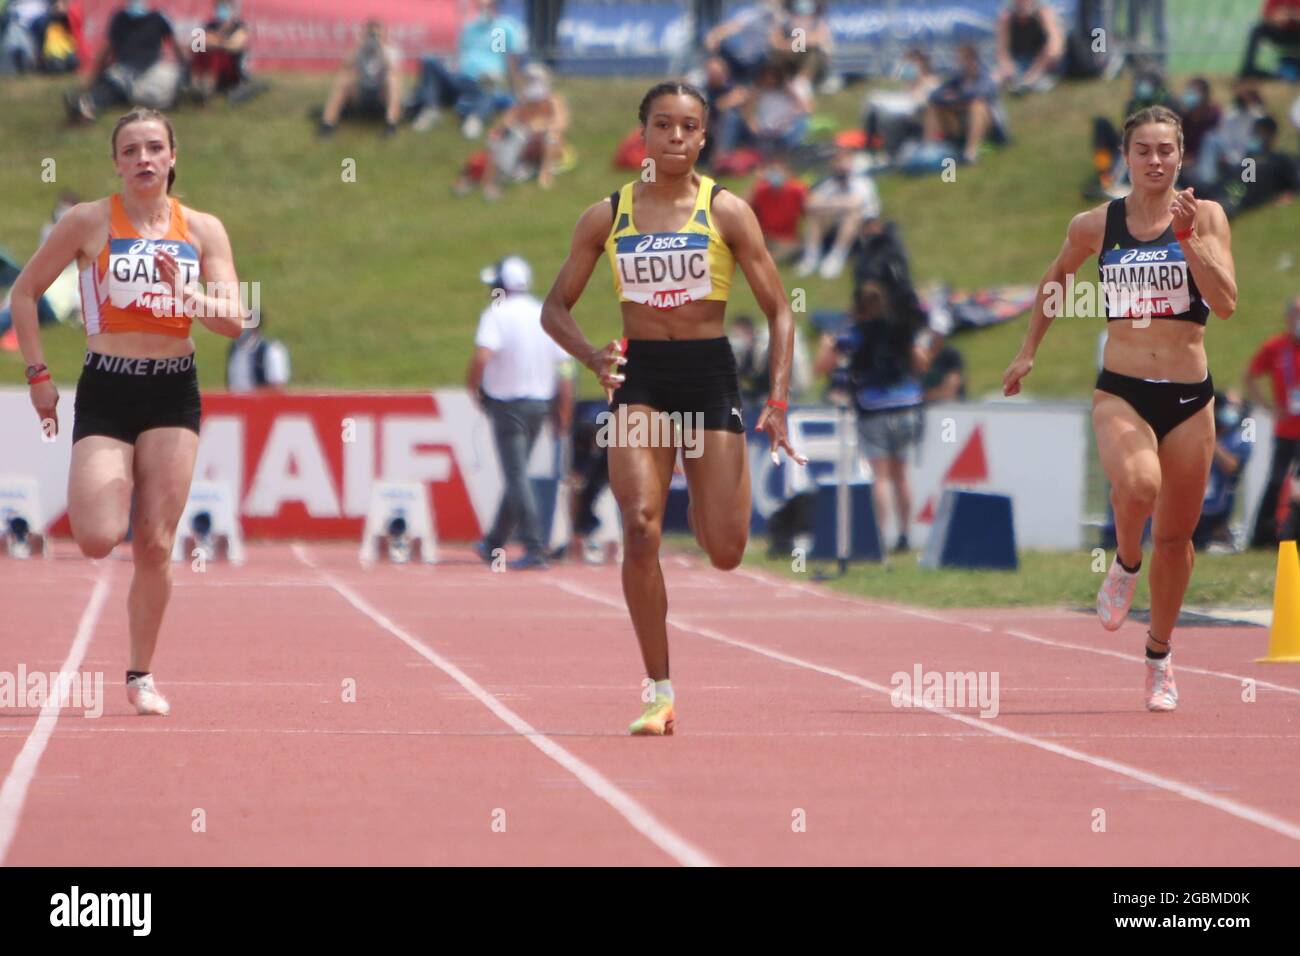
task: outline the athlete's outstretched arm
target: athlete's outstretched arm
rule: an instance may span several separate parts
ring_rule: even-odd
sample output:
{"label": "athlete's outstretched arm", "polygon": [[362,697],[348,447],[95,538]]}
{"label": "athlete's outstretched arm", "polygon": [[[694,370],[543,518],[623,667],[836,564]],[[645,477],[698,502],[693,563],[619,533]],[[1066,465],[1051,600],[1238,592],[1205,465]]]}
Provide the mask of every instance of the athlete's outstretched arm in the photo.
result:
{"label": "athlete's outstretched arm", "polygon": [[[786,299],[779,274],[764,241],[761,228],[751,207],[746,202],[729,191],[722,191],[715,199],[712,209],[720,233],[746,276],[752,291],[769,324],[769,349],[770,399],[784,403],[788,401],[790,372],[795,332],[792,311]],[[784,410],[768,405],[761,414],[757,427],[768,432],[774,456],[778,447],[798,462],[801,458],[788,442]]]}
{"label": "athlete's outstretched arm", "polygon": [[1237,302],[1237,289],[1230,240],[1230,228],[1226,214],[1217,202],[1195,199],[1192,188],[1176,193],[1173,205],[1173,225],[1176,233],[1192,229],[1192,235],[1179,242],[1201,295],[1219,318],[1227,319],[1234,313]]}
{"label": "athlete's outstretched arm", "polygon": [[1070,222],[1063,247],[1044,275],[1038,286],[1028,330],[1019,352],[1004,374],[1004,395],[1011,396],[1020,392],[1020,382],[1032,368],[1035,355],[1054,317],[1055,308],[1048,308],[1048,302],[1062,303],[1067,278],[1075,273],[1085,260],[1099,252],[1104,233],[1106,209],[1102,206],[1077,215]]}
{"label": "athlete's outstretched arm", "polygon": [[608,392],[622,382],[624,376],[610,372],[611,365],[626,363],[618,354],[620,343],[614,342],[602,348],[593,347],[582,332],[570,311],[581,296],[597,262],[604,251],[604,243],[612,227],[613,211],[608,201],[603,200],[591,206],[581,215],[575,228],[570,251],[543,303],[541,322],[543,329],[563,348],[595,373]]}

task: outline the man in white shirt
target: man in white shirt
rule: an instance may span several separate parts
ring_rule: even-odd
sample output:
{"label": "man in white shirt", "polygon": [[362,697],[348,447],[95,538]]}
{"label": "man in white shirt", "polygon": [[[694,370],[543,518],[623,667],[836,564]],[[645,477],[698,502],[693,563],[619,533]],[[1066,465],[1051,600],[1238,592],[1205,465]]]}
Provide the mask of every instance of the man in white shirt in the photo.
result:
{"label": "man in white shirt", "polygon": [[519,256],[509,256],[482,271],[481,280],[491,287],[492,302],[481,314],[466,382],[471,397],[479,399],[491,420],[504,480],[503,496],[493,525],[477,548],[479,556],[490,563],[494,551],[505,546],[518,525],[525,548],[525,556],[506,565],[511,569],[546,568],[547,562],[543,529],[527,473],[528,460],[543,423],[554,404],[557,435],[567,434],[572,408],[574,369],[570,358],[541,327],[542,303],[527,292],[531,283],[531,268]]}
{"label": "man in white shirt", "polygon": [[[830,174],[812,189],[805,204],[804,254],[796,273],[801,278],[816,271],[825,279],[834,279],[842,272],[850,250],[864,223],[880,216],[881,204],[874,181],[864,173],[855,173],[853,155],[848,149],[839,149],[831,159]],[[827,233],[835,237],[823,259],[822,251]]]}

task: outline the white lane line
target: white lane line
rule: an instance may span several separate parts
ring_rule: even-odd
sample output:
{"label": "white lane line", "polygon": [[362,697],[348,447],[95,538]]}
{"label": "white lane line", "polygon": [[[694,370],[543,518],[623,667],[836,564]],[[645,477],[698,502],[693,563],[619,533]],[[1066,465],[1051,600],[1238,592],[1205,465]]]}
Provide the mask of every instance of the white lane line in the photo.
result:
{"label": "white lane line", "polygon": [[[44,704],[22,748],[16,757],[0,789],[0,865],[2,865],[16,833],[29,787],[36,773],[41,757],[56,726],[60,713],[61,695],[53,694]],[[68,655],[61,668],[61,674],[67,674],[70,681],[78,672],[109,592],[111,565],[104,563],[101,569],[80,620]]]}
{"label": "white lane line", "polygon": [[[1077,650],[1099,655],[1113,657],[1131,662],[1142,662],[1145,657],[1112,650],[1045,638],[1022,631],[1006,628],[997,629],[892,605],[880,605],[847,596],[825,592],[809,586],[776,581],[757,573],[737,569],[733,573],[764,584],[791,587],[825,600],[847,602],[863,610],[893,610],[907,615],[925,618],[951,626],[962,626],[988,633],[1001,633],[1015,638],[1061,649]],[[1275,683],[1259,678],[1191,666],[1180,662],[1177,671],[1231,680],[1239,684],[1247,679],[1253,681],[1256,687],[1267,688],[1289,694],[1300,696],[1300,688]]]}
{"label": "white lane line", "polygon": [[607,803],[634,828],[680,864],[690,866],[717,866],[716,861],[661,822],[640,803],[587,763],[535,728],[453,663],[405,631],[331,574],[315,566],[301,545],[293,545],[293,552],[300,561],[315,570],[327,584],[357,610],[444,672],[517,733],[574,776],[596,796]]}
{"label": "white lane line", "polygon": [[[924,700],[847,672],[792,656],[757,644],[732,638],[710,629],[696,626],[669,615],[667,624],[717,642],[750,651],[776,661],[819,673],[847,682],[890,698],[897,694],[915,708],[921,708],[970,727],[1132,779],[1167,791],[1257,825],[1300,843],[1300,825],[1231,799],[1221,797],[1195,786],[1127,764],[1067,747],[978,718],[966,716],[936,705],[926,704]],[[562,581],[553,581],[556,587],[597,603],[622,606],[614,600]]]}

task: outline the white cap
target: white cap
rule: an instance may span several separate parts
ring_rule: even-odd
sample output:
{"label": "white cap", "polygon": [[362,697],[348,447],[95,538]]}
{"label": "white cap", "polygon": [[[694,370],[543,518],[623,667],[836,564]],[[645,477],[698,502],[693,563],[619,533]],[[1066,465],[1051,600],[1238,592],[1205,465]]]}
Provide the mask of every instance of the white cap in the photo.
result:
{"label": "white cap", "polygon": [[542,64],[531,64],[523,70],[524,80],[520,98],[528,102],[536,102],[546,98],[551,93],[550,73]]}
{"label": "white cap", "polygon": [[481,280],[484,284],[501,287],[510,292],[520,292],[529,290],[532,279],[531,268],[525,260],[518,256],[508,256],[498,262],[482,269],[480,275]]}

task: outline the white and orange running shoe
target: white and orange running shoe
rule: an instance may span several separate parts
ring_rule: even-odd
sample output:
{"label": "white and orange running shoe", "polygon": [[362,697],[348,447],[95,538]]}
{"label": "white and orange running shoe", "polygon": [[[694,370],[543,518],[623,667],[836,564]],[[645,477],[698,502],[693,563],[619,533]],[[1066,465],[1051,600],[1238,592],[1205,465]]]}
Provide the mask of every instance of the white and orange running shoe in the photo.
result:
{"label": "white and orange running shoe", "polygon": [[1146,659],[1147,670],[1146,683],[1146,706],[1149,711],[1158,712],[1169,712],[1176,709],[1178,696],[1172,664],[1172,653],[1159,660]]}
{"label": "white and orange running shoe", "polygon": [[1129,573],[1121,567],[1116,556],[1098,593],[1096,607],[1098,616],[1103,627],[1111,632],[1117,630],[1127,617],[1135,593],[1139,572]]}
{"label": "white and orange running shoe", "polygon": [[140,715],[155,715],[164,716],[168,714],[170,709],[169,703],[157,690],[154,683],[152,673],[128,680],[126,687],[128,701]]}

